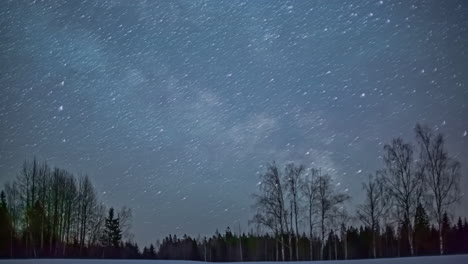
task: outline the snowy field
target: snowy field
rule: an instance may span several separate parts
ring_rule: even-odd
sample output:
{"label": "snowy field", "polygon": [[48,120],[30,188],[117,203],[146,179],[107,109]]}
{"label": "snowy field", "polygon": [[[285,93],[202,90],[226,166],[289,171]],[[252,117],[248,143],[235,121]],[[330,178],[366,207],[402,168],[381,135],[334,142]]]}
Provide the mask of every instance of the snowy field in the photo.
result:
{"label": "snowy field", "polygon": [[[455,255],[451,256],[442,256],[424,257],[402,258],[368,260],[329,261],[314,261],[314,263],[321,264],[329,264],[333,263],[348,264],[366,263],[373,264],[404,264],[408,263],[413,264],[453,264],[457,263],[464,264],[468,264],[468,255]],[[26,260],[0,260],[0,264],[17,264],[21,263],[30,264],[73,264],[108,264],[112,263],[129,264],[147,264],[151,263],[156,264],[192,264],[197,262],[192,261],[150,260],[89,260],[67,259],[30,259]],[[277,264],[280,262],[262,262],[262,264]],[[311,262],[295,262],[295,264],[302,264],[309,263]],[[245,262],[250,264],[255,262]],[[196,263],[202,263],[201,261]]]}

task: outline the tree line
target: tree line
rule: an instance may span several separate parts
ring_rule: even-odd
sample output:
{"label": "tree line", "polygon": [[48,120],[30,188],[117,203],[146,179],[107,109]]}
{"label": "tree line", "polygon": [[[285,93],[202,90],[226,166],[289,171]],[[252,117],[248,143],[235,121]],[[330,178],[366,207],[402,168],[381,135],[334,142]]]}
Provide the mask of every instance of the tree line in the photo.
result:
{"label": "tree line", "polygon": [[99,201],[94,187],[88,176],[77,177],[68,171],[58,168],[51,168],[46,162],[40,163],[35,158],[32,162],[25,161],[21,170],[13,181],[6,183],[0,194],[0,257],[8,257],[12,258],[29,257],[37,258],[48,257],[112,257],[137,255],[137,246],[130,242],[122,242],[123,235],[128,236],[130,227],[132,214],[129,208],[123,207],[117,212],[112,208],[106,209],[105,205]]}
{"label": "tree line", "polygon": [[235,232],[228,227],[223,234],[217,231],[212,237],[169,236],[140,250],[137,244],[132,242],[130,232],[131,211],[124,207],[117,212],[112,208],[106,209],[104,205],[98,202],[94,188],[87,176],[77,178],[63,169],[50,169],[46,163],[26,162],[14,182],[6,184],[1,194],[0,213],[0,257],[78,257],[111,258],[176,259],[212,261],[272,261],[349,259],[468,253],[468,221],[460,217],[452,222],[454,206],[462,198],[459,187],[461,176],[460,163],[447,152],[443,135],[425,126],[417,125],[415,129],[415,144],[396,137],[383,147],[382,168],[369,176],[362,185],[364,200],[352,206],[349,195],[339,189],[333,177],[319,169],[291,163],[281,166],[273,162],[267,165],[258,185],[258,190],[253,196],[253,215],[247,232],[242,232],[240,226]]}
{"label": "tree line", "polygon": [[[299,242],[301,232],[308,231],[308,260],[325,259],[328,251],[328,260],[334,255],[336,259],[340,253],[345,260],[349,257],[349,224],[355,219],[364,226],[363,232],[369,235],[369,257],[400,256],[402,251],[411,256],[422,254],[418,249],[424,241],[419,241],[421,237],[433,238],[433,234],[429,234],[431,229],[437,231],[437,238],[426,254],[443,254],[447,252],[444,226],[447,222],[454,204],[462,198],[459,188],[461,173],[460,163],[448,154],[443,135],[427,127],[418,124],[415,128],[416,146],[399,137],[384,146],[383,167],[370,176],[363,186],[365,198],[354,213],[345,208],[350,198],[348,194],[337,189],[332,177],[315,168],[306,168],[302,165],[288,164],[282,170],[274,163],[268,165],[265,172],[260,178],[259,192],[255,196],[255,205],[256,213],[252,221],[275,238],[275,260],[301,260]],[[384,254],[382,249],[378,248],[382,238],[387,233],[387,240],[397,237],[397,250],[395,254]],[[421,224],[421,218],[427,218],[427,224]],[[298,222],[302,222],[306,225],[299,229]],[[429,228],[429,223],[435,224],[434,228]],[[437,250],[432,246],[437,245]]]}

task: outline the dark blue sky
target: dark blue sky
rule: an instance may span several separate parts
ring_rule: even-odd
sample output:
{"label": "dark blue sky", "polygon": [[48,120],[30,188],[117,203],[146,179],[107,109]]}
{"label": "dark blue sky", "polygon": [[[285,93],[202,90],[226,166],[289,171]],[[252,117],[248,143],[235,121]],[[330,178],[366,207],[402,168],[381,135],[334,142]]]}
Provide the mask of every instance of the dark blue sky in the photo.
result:
{"label": "dark blue sky", "polygon": [[[23,160],[35,157],[77,173],[90,174],[101,198],[109,205],[126,205],[134,209],[134,231],[138,242],[148,243],[169,233],[209,234],[241,222],[245,229],[251,215],[252,193],[256,190],[257,176],[265,162],[275,160],[279,163],[293,161],[322,168],[333,176],[341,188],[350,192],[354,205],[361,201],[361,183],[369,174],[382,167],[382,145],[399,135],[414,142],[413,126],[420,121],[446,134],[449,152],[460,160],[466,176],[468,161],[468,3],[464,1],[259,1],[214,0],[144,1],[131,0],[83,1],[39,1],[3,0],[0,9],[0,182],[12,179],[19,170]],[[468,181],[463,176],[462,190],[468,190]]]}

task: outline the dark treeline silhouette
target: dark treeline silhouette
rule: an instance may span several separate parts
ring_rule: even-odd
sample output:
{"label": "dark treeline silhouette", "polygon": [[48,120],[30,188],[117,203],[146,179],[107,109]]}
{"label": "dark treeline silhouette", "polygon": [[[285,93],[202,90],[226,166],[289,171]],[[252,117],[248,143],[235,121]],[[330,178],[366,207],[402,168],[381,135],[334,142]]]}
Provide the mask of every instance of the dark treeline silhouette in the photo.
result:
{"label": "dark treeline silhouette", "polygon": [[[218,262],[253,261],[277,261],[281,252],[278,239],[269,234],[259,235],[252,231],[241,235],[235,234],[228,228],[224,234],[217,233],[209,238],[196,239],[186,236],[178,239],[175,235],[164,238],[157,253],[153,247],[143,249],[143,259],[172,259],[195,260]],[[363,259],[373,257],[372,230],[368,227],[362,226],[356,227],[350,226],[342,227],[338,230],[328,232],[322,254],[324,260]],[[376,257],[385,258],[412,256],[406,239],[407,235],[405,229],[395,230],[392,226],[388,225],[375,235],[376,247]],[[453,225],[445,216],[443,233],[447,249],[443,254],[468,254],[468,222],[459,218]],[[423,219],[415,227],[415,255],[422,256],[439,254],[438,231],[434,225],[431,225]],[[298,244],[295,243],[296,237],[292,237],[293,243],[289,244],[289,238],[285,237],[285,260],[300,260],[305,261],[310,260],[310,242],[308,234],[303,233],[297,237]],[[314,236],[312,241],[313,253],[313,260],[319,260],[321,251],[320,236]],[[299,251],[296,258],[296,247]],[[291,247],[293,254],[289,254]]]}
{"label": "dark treeline silhouette", "polygon": [[67,171],[59,168],[50,168],[47,163],[40,163],[35,159],[31,162],[25,162],[15,181],[6,184],[1,192],[0,211],[0,257],[18,258],[27,257],[56,257],[60,258],[65,257],[76,258],[81,257],[100,258],[139,257],[137,244],[122,241],[123,234],[128,235],[131,218],[131,210],[124,207],[116,213],[112,207],[107,211],[105,206],[99,202],[93,185],[88,176],[76,177]]}
{"label": "dark treeline silhouette", "polygon": [[442,134],[420,125],[416,125],[416,145],[397,137],[383,147],[383,167],[367,178],[362,187],[364,199],[350,207],[351,196],[339,189],[332,176],[316,168],[309,168],[292,163],[279,166],[274,162],[267,165],[258,185],[258,190],[253,196],[253,215],[248,232],[233,231],[228,227],[223,234],[217,231],[212,237],[169,236],[140,250],[137,244],[133,243],[130,231],[131,211],[125,207],[117,211],[98,202],[94,187],[87,176],[76,178],[73,174],[58,168],[51,169],[46,163],[25,162],[15,181],[6,184],[1,194],[0,213],[0,257],[7,258],[35,257],[80,258],[125,258],[198,260],[215,262],[232,261],[274,261],[356,259],[468,253],[468,223],[466,219],[453,217],[454,206],[461,198],[459,187],[461,175],[459,162],[448,155]]}

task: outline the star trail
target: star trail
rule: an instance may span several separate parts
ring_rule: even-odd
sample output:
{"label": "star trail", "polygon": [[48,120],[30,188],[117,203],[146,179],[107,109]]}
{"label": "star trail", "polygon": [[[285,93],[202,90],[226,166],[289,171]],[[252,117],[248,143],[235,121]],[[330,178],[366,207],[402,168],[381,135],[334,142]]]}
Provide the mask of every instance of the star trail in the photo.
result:
{"label": "star trail", "polygon": [[[445,134],[449,153],[466,166],[468,162],[468,3],[464,1],[251,1],[221,0],[135,1],[131,0],[81,1],[62,0],[38,1],[3,0],[0,10],[0,184],[10,180],[20,171],[23,160],[34,157],[81,174],[88,174],[95,184],[100,198],[110,205],[126,205],[134,209],[134,231],[137,241],[147,243],[169,233],[203,235],[241,223],[244,229],[252,215],[251,194],[257,189],[258,173],[263,172],[265,163],[275,160],[280,164],[291,161],[321,168],[335,179],[340,188],[350,193],[355,204],[361,200],[361,182],[382,166],[383,145],[399,135],[414,143],[414,127],[419,121]],[[461,189],[466,192],[468,184],[464,176]]]}

